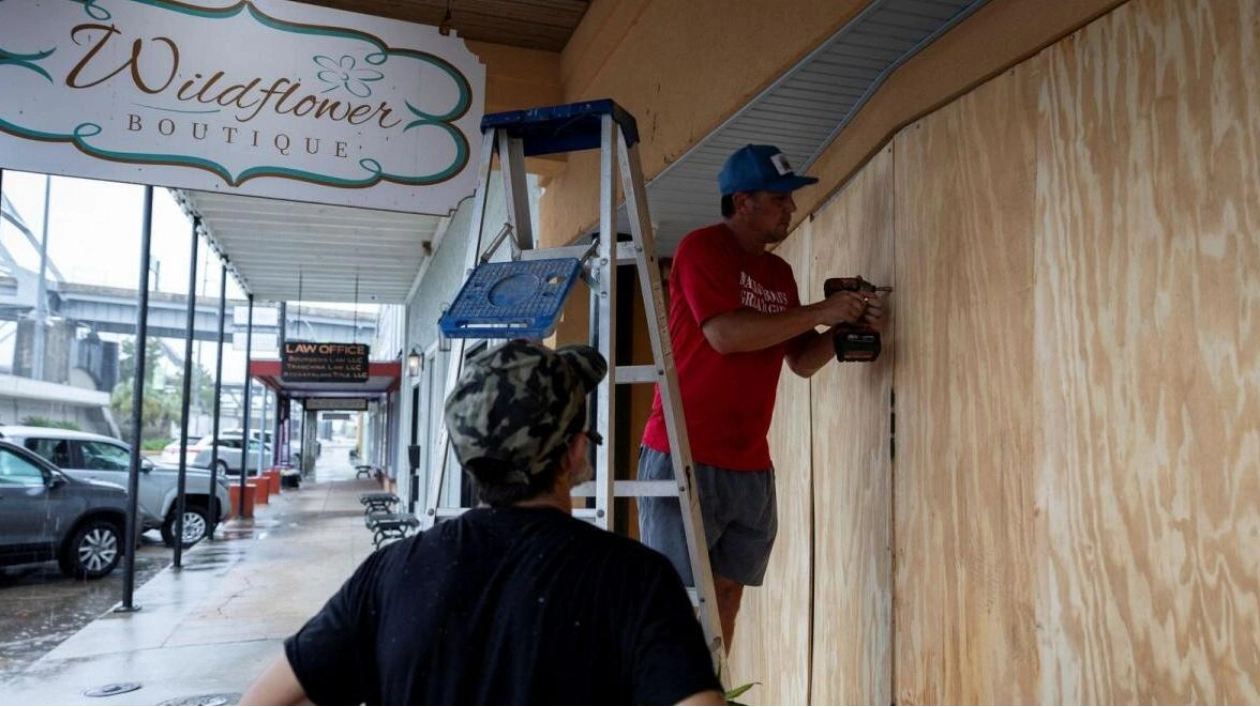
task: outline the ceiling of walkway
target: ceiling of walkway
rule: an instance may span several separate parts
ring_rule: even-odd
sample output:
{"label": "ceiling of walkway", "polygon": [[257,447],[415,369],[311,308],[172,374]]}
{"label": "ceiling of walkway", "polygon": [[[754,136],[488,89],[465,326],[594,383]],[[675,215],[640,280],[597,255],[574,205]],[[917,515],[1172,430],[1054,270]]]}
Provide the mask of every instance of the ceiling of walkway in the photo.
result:
{"label": "ceiling of walkway", "polygon": [[449,9],[449,26],[463,39],[556,52],[562,50],[581,21],[589,5],[589,0],[298,0],[308,4],[440,27]]}
{"label": "ceiling of walkway", "polygon": [[209,231],[209,239],[255,298],[264,301],[288,301],[396,304],[405,302],[419,268],[433,247],[432,243],[444,219],[440,217],[277,200],[199,191],[177,192],[190,211],[201,216]]}

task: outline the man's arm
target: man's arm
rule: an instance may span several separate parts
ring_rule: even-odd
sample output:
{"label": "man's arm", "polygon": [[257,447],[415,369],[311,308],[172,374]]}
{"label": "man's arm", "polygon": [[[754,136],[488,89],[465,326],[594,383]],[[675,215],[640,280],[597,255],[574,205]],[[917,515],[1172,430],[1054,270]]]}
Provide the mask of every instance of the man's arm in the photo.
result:
{"label": "man's arm", "polygon": [[[795,338],[789,345],[786,358],[789,367],[794,373],[803,378],[811,377],[834,357],[834,327],[822,333],[811,330]],[[883,299],[877,294],[868,294],[853,293],[862,298],[864,310],[860,318],[865,325],[877,331],[883,331],[884,322]]]}
{"label": "man's arm", "polygon": [[285,655],[281,655],[278,659],[274,661],[243,695],[238,704],[243,705],[312,705],[305,693]]}
{"label": "man's arm", "polygon": [[834,327],[824,332],[809,331],[797,337],[790,343],[785,359],[791,371],[801,378],[807,378],[811,377],[835,356],[833,340]]}
{"label": "man's arm", "polygon": [[816,326],[831,326],[846,321],[855,321],[861,316],[866,305],[860,294],[845,291],[813,304],[789,309],[783,312],[771,314],[747,309],[740,309],[712,317],[702,324],[702,330],[709,343],[718,353],[727,354],[762,350],[812,332]]}

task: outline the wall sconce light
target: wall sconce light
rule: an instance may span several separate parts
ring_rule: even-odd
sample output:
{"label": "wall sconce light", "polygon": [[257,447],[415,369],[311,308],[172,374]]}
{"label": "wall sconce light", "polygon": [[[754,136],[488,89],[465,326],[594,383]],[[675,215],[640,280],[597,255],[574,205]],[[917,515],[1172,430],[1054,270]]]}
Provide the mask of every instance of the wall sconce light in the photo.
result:
{"label": "wall sconce light", "polygon": [[421,369],[422,357],[415,347],[413,347],[408,355],[406,360],[408,373],[411,377],[415,377],[419,375]]}

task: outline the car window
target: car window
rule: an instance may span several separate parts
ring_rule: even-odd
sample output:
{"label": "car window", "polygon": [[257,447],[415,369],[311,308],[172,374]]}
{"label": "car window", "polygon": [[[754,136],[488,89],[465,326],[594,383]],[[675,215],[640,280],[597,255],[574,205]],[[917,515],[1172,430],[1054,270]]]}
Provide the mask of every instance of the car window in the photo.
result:
{"label": "car window", "polygon": [[69,451],[69,446],[66,440],[39,438],[27,438],[24,443],[25,447],[51,462],[55,465],[62,468],[70,467],[72,463]]}
{"label": "car window", "polygon": [[225,439],[220,441],[221,447],[232,449],[241,449],[241,444],[240,440],[234,439]]}
{"label": "car window", "polygon": [[103,442],[89,441],[82,441],[80,445],[84,468],[90,470],[113,471],[127,471],[130,467],[130,454],[126,449],[120,446]]}
{"label": "car window", "polygon": [[43,486],[45,482],[42,470],[35,464],[7,449],[0,449],[0,485],[15,486]]}

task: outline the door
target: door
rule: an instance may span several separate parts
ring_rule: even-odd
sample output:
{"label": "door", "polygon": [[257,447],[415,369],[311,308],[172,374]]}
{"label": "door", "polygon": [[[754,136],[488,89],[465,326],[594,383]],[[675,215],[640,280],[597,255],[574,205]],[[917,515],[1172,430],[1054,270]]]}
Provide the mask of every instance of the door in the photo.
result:
{"label": "door", "polygon": [[[123,445],[102,441],[85,440],[72,442],[72,447],[77,453],[78,477],[115,484],[125,489],[129,488],[130,464],[130,450]],[[139,480],[138,489],[139,496],[138,501],[141,511],[154,520],[162,520],[155,514],[160,512],[163,504],[162,496],[164,489],[161,483],[151,480],[151,477],[142,476]],[[148,469],[149,462],[141,458],[141,475],[151,473]]]}
{"label": "door", "polygon": [[11,449],[0,447],[0,546],[6,554],[22,554],[51,544],[52,540],[48,521],[55,511],[55,502],[48,486],[49,476],[42,467]]}

